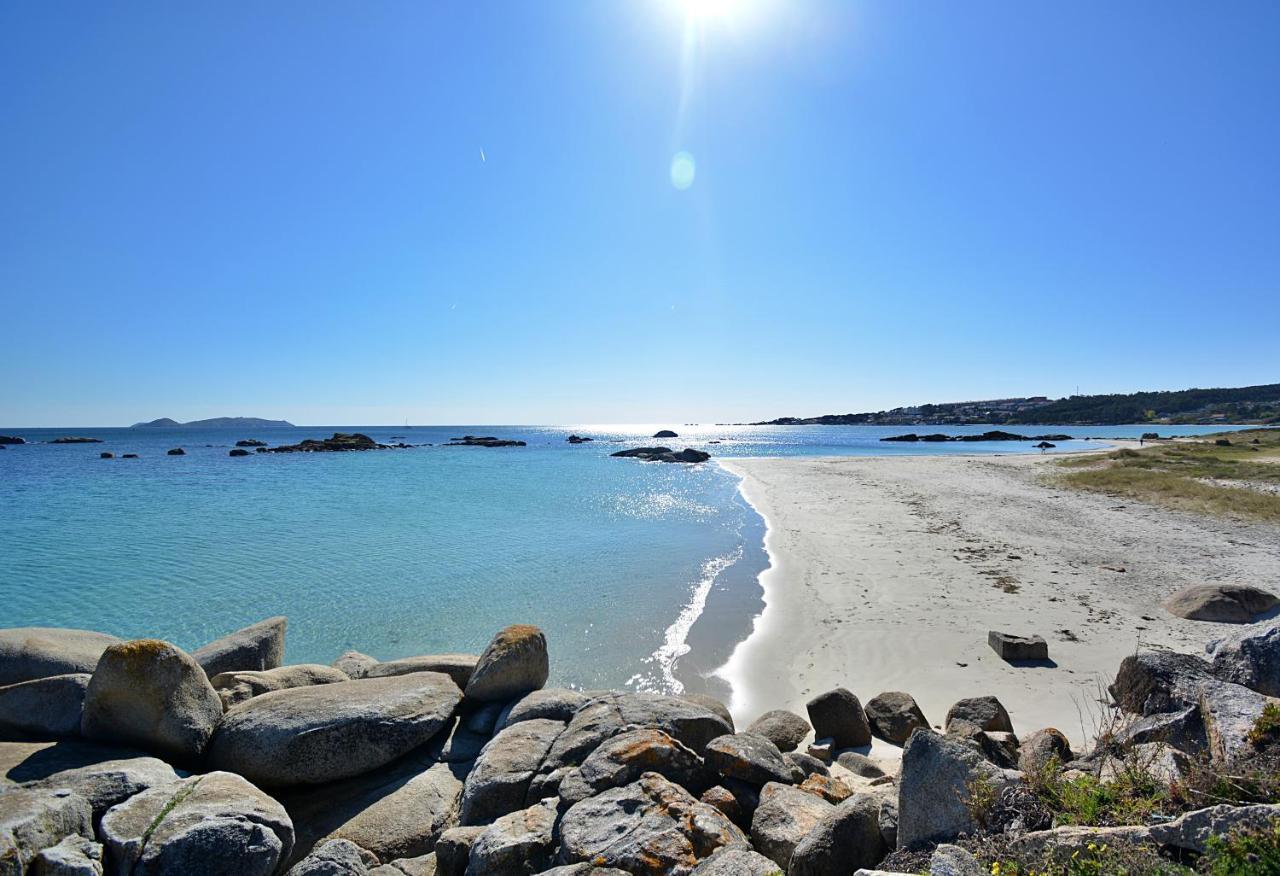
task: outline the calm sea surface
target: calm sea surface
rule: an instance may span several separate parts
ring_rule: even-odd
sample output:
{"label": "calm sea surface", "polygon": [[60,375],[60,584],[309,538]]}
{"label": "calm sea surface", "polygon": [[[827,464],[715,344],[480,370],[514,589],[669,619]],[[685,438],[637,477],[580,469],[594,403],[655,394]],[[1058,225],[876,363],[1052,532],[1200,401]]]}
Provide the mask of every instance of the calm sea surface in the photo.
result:
{"label": "calm sea surface", "polygon": [[[386,659],[442,651],[478,651],[501,626],[518,622],[539,624],[551,640],[553,680],[566,685],[664,690],[715,688],[704,676],[724,661],[762,607],[756,576],[765,566],[763,522],[737,493],[737,480],[719,467],[640,463],[607,455],[625,447],[658,444],[706,449],[715,456],[904,455],[1029,451],[1023,443],[888,445],[879,438],[912,430],[901,427],[671,426],[315,427],[242,431],[77,428],[0,430],[34,443],[0,449],[0,626],[63,626],[166,639],[188,649],[271,614],[289,616],[288,660],[327,663],[349,647]],[[378,440],[437,445],[379,452],[227,456],[236,439],[255,438],[279,445],[338,431],[361,431]],[[1083,438],[1135,437],[1149,426],[1067,427],[1017,427],[1019,433],[1064,432]],[[499,449],[437,446],[464,433],[524,439],[528,447]],[[43,444],[63,434],[98,437],[103,444]],[[1199,434],[1222,427],[1157,427],[1162,434]],[[658,428],[673,428],[682,437],[658,442],[648,437]],[[914,431],[981,432],[985,427],[924,427]],[[594,437],[594,443],[570,446],[564,439],[573,432]],[[1061,441],[1061,451],[1092,445]],[[186,456],[166,456],[171,447],[184,447]]]}

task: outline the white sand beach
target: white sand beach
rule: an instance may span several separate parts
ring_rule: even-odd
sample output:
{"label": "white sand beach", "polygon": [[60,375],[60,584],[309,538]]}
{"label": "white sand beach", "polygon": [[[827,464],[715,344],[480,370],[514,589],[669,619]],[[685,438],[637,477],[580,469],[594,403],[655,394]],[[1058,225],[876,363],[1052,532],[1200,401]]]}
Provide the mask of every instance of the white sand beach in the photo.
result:
{"label": "white sand beach", "polygon": [[[1167,594],[1187,584],[1230,581],[1274,586],[1280,579],[1280,528],[1190,516],[1112,497],[1057,489],[1044,481],[1053,474],[1052,456],[1010,455],[978,457],[771,458],[722,460],[722,466],[743,477],[742,492],[769,522],[766,544],[773,565],[761,576],[766,606],[752,633],[720,672],[734,687],[733,713],[738,721],[749,721],[762,711],[785,706],[803,715],[806,699],[835,686],[847,687],[865,701],[881,691],[904,690],[916,698],[931,723],[940,725],[950,704],[963,697],[994,694],[1007,706],[1019,734],[1052,725],[1079,742],[1093,733],[1099,686],[1109,682],[1121,660],[1141,645],[1195,651],[1230,626],[1183,620],[1168,615],[1158,604]],[[1045,636],[1054,667],[1014,667],[1000,660],[987,644],[988,630]]]}

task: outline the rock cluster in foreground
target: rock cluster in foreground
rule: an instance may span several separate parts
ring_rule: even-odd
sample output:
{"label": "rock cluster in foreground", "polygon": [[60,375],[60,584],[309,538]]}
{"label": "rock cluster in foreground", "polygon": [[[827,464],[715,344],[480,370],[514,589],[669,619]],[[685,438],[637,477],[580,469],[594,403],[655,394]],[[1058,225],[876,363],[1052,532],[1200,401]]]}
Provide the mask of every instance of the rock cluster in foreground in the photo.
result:
{"label": "rock cluster in foreground", "polygon": [[[843,687],[813,697],[803,714],[769,710],[740,731],[723,705],[707,697],[548,688],[547,640],[537,627],[515,626],[499,631],[482,655],[438,654],[385,662],[351,651],[329,665],[284,665],[285,618],[271,618],[187,654],[170,643],[59,629],[0,629],[0,734],[0,821],[0,874],[234,874],[238,876],[467,876],[543,873],[565,876],[773,874],[835,876],[877,866],[889,855],[924,850],[934,873],[977,873],[974,856],[948,842],[999,829],[1012,847],[1050,856],[1102,842],[1139,842],[1193,856],[1207,850],[1210,837],[1280,822],[1280,805],[1211,806],[1151,824],[1106,828],[1045,828],[1006,819],[1009,801],[1027,793],[1027,778],[1054,760],[1079,775],[1114,776],[1122,750],[1150,751],[1152,769],[1177,771],[1197,755],[1228,768],[1255,746],[1257,720],[1280,693],[1280,625],[1255,624],[1213,643],[1208,658],[1143,650],[1123,661],[1110,692],[1124,719],[1103,747],[1075,753],[1064,735],[1049,727],[1018,736],[1000,700],[990,696],[959,700],[936,730],[908,692],[884,691],[865,701]],[[872,737],[903,747],[900,763],[869,758]]]}

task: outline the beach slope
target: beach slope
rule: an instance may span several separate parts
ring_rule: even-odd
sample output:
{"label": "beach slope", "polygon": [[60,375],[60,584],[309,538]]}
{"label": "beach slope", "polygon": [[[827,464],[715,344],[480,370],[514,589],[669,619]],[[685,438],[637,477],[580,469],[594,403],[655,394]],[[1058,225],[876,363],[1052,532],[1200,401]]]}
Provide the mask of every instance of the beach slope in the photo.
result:
{"label": "beach slope", "polygon": [[[940,726],[950,705],[964,696],[995,695],[1006,705],[1020,734],[1053,725],[1078,742],[1091,735],[1103,710],[1098,697],[1121,661],[1140,645],[1195,651],[1230,626],[1177,619],[1160,608],[1161,599],[1188,583],[1227,582],[1272,586],[1280,579],[1280,528],[1178,513],[1120,499],[1053,487],[1053,457],[1014,455],[989,457],[782,458],[721,460],[725,468],[743,477],[742,494],[766,517],[771,568],[761,575],[766,609],[721,673],[734,687],[734,717],[749,720],[765,708],[787,707],[804,714],[805,700],[836,685],[850,688],[864,701],[882,691],[902,690],[915,696],[931,723]],[[1030,667],[1005,664],[986,644],[989,629],[1047,638],[1052,665]]]}

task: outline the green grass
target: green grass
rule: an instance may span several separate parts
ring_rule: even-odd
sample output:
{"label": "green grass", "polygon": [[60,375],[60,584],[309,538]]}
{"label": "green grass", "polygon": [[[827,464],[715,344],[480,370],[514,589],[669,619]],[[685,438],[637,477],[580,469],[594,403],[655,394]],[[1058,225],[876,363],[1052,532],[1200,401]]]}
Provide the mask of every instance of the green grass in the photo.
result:
{"label": "green grass", "polygon": [[1208,852],[1199,871],[1215,876],[1272,876],[1280,872],[1280,819],[1276,819],[1268,829],[1235,832],[1224,837],[1211,837],[1208,842]]}
{"label": "green grass", "polygon": [[[1108,454],[1071,457],[1058,462],[1065,471],[1058,480],[1067,487],[1105,493],[1188,511],[1280,523],[1280,494],[1227,485],[1234,481],[1280,485],[1280,430],[1249,430],[1206,437],[1200,441],[1154,444],[1139,450],[1125,448]],[[1219,439],[1230,441],[1229,446],[1215,443]]]}
{"label": "green grass", "polygon": [[1271,744],[1280,743],[1280,705],[1273,703],[1268,703],[1264,707],[1262,712],[1256,720],[1247,737],[1250,743],[1257,747],[1261,747]]}
{"label": "green grass", "polygon": [[1127,759],[1112,781],[1104,782],[1089,774],[1066,778],[1058,761],[1052,758],[1041,770],[1028,774],[1027,783],[1052,814],[1054,825],[1117,826],[1146,824],[1153,814],[1172,814],[1176,808],[1168,784],[1151,775],[1147,764],[1138,763],[1135,759]]}

